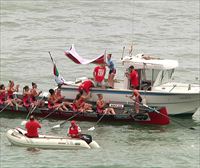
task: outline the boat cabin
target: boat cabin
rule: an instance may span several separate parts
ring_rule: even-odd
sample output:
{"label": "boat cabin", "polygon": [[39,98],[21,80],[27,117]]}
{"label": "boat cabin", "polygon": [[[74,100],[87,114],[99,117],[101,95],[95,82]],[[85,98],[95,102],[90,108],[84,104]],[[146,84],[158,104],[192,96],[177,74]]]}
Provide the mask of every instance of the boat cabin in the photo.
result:
{"label": "boat cabin", "polygon": [[[133,65],[135,69],[138,73],[139,77],[139,89],[142,90],[150,90],[154,87],[159,86],[168,82],[171,80],[175,69],[176,68],[178,67],[178,61],[174,60],[161,59],[142,54],[138,54],[135,56],[127,56],[122,59],[122,63],[124,66],[124,72],[126,73],[129,69],[130,66]],[[124,85],[124,89],[130,89],[130,82],[129,78],[125,76]]]}

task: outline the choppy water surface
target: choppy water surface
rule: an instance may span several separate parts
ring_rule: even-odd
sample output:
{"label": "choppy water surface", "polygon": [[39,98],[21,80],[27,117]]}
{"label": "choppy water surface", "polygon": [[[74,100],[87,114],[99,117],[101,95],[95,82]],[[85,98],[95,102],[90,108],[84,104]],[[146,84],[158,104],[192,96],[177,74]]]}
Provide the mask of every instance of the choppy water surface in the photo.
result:
{"label": "choppy water surface", "polygon": [[[48,53],[50,51],[55,59],[60,72],[64,76],[66,80],[73,80],[78,77],[91,75],[94,65],[84,66],[77,65],[69,61],[63,54],[64,50],[74,43],[79,54],[86,58],[92,58],[106,51],[113,53],[113,59],[117,67],[117,78],[123,78],[122,72],[123,68],[120,62],[123,46],[129,47],[133,41],[135,53],[142,52],[163,58],[176,59],[180,62],[180,66],[175,75],[176,80],[191,83],[198,83],[199,69],[199,1],[195,0],[189,1],[184,0],[172,1],[157,0],[153,1],[140,1],[136,0],[128,1],[117,0],[101,1],[89,1],[84,0],[80,1],[64,0],[57,1],[49,0],[40,1],[22,0],[15,1],[11,0],[1,0],[1,37],[0,82],[7,84],[8,80],[12,79],[21,85],[29,84],[33,81],[37,83],[40,89],[45,90],[55,86],[52,73],[52,65]],[[68,151],[44,150],[33,150],[11,146],[5,137],[5,132],[10,128],[19,126],[23,118],[14,118],[10,116],[0,116],[1,149],[0,168],[11,167],[52,167],[93,167],[97,168],[108,167],[199,167],[200,147],[200,126],[199,111],[192,118],[188,117],[182,118],[174,118],[171,124],[163,127],[157,126],[151,126],[111,124],[101,124],[91,133],[102,148],[98,150],[72,150]],[[60,122],[51,120],[44,120],[42,131],[51,134],[57,134],[61,135],[66,134],[66,129],[62,129],[52,133],[50,127]],[[87,134],[87,129],[94,125],[94,123],[86,122],[79,122],[80,125]],[[176,121],[181,122],[185,127],[180,126]],[[196,130],[188,129],[195,126]]]}

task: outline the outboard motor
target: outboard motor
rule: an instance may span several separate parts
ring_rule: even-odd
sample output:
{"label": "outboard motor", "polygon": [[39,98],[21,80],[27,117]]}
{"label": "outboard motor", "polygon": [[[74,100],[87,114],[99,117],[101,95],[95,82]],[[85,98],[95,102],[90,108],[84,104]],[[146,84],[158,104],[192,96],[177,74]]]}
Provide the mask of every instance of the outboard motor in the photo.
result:
{"label": "outboard motor", "polygon": [[82,134],[81,138],[79,138],[83,140],[92,148],[99,148],[101,147],[97,144],[99,143],[95,143],[97,142],[92,140],[92,136],[87,134]]}
{"label": "outboard motor", "polygon": [[84,140],[87,144],[90,144],[92,141],[92,136],[87,134],[82,134],[80,138],[80,139]]}

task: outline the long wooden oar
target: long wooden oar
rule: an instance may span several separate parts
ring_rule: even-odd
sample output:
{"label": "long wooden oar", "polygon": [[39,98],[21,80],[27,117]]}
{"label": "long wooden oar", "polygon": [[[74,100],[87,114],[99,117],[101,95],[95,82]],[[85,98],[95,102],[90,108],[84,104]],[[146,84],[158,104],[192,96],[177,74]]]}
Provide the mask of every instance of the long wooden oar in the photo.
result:
{"label": "long wooden oar", "polygon": [[95,126],[101,121],[106,114],[105,112],[99,119],[94,126],[89,128],[88,131],[92,131],[95,130]]}
{"label": "long wooden oar", "polygon": [[57,125],[54,126],[50,129],[55,129],[63,127],[66,122],[75,117],[79,114],[83,112],[79,112],[77,113],[66,120]]}
{"label": "long wooden oar", "polygon": [[60,105],[47,115],[43,118],[39,120],[41,121],[40,122],[44,121],[43,120],[47,118],[57,110],[64,104],[62,102]]}
{"label": "long wooden oar", "polygon": [[32,114],[37,107],[37,105],[35,105],[33,109],[29,111],[29,112],[26,117],[26,119],[21,122],[21,125],[25,125],[30,114]]}
{"label": "long wooden oar", "polygon": [[0,112],[0,113],[4,111],[10,104],[8,103],[9,104],[5,105],[6,106],[2,108]]}
{"label": "long wooden oar", "polygon": [[[29,112],[26,117],[26,119],[21,122],[21,125],[25,125],[30,114],[32,114],[38,106],[38,105],[39,104],[35,105],[33,109],[29,111]],[[43,93],[43,97],[38,101],[40,101],[47,97],[48,93]]]}
{"label": "long wooden oar", "polygon": [[[188,128],[186,126],[174,119],[173,119],[167,115],[164,114],[160,112],[154,108],[151,107],[145,104],[137,102],[137,101],[128,96],[126,96],[130,98],[135,102],[142,106],[154,111],[165,117],[174,122],[178,124],[183,127]],[[192,127],[188,129],[195,130],[195,129],[196,128]]]}

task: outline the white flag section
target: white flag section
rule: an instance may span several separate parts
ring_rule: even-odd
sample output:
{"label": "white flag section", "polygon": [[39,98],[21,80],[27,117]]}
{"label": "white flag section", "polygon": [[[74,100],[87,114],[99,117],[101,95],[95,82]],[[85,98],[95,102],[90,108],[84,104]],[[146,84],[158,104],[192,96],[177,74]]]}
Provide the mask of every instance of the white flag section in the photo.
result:
{"label": "white flag section", "polygon": [[104,54],[103,54],[99,56],[94,59],[90,59],[92,60],[82,58],[76,51],[74,46],[73,43],[70,49],[65,51],[65,55],[71,60],[77,64],[87,64],[91,63],[100,64],[104,64],[105,62]]}
{"label": "white flag section", "polygon": [[55,80],[57,84],[62,84],[66,83],[65,79],[59,74],[58,70],[54,61],[53,62],[54,66],[53,71]]}
{"label": "white flag section", "polygon": [[67,83],[66,82],[64,78],[60,75],[56,66],[55,62],[52,57],[50,51],[49,53],[50,57],[53,64],[53,72],[55,80],[55,82],[59,85]]}
{"label": "white flag section", "polygon": [[66,82],[64,78],[60,75],[59,76],[55,76],[55,81],[58,85],[65,84],[66,84]]}

